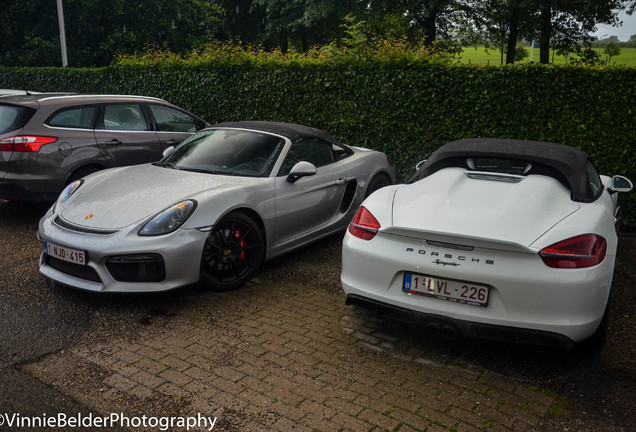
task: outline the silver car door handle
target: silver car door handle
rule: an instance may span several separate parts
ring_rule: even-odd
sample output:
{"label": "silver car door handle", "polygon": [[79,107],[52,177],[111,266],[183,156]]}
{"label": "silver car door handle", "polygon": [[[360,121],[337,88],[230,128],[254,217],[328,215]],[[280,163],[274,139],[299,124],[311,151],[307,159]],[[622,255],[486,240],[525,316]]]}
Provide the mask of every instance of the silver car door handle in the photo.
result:
{"label": "silver car door handle", "polygon": [[345,183],[346,179],[345,177],[342,177],[338,178],[335,182],[336,185],[339,185]]}
{"label": "silver car door handle", "polygon": [[123,142],[117,139],[113,139],[111,140],[106,142],[106,145],[111,145],[115,146],[123,144],[121,143]]}

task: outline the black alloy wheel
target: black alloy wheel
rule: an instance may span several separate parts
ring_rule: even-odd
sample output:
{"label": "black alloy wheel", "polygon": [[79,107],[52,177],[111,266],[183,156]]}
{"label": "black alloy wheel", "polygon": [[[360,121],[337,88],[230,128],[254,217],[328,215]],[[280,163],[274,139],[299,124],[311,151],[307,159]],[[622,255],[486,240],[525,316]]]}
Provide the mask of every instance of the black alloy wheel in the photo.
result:
{"label": "black alloy wheel", "polygon": [[264,258],[264,242],[263,235],[257,224],[249,217],[241,213],[231,213],[214,226],[204,245],[202,254],[201,273],[201,282],[209,288],[218,291],[232,290],[242,285],[250,279],[262,265]]}

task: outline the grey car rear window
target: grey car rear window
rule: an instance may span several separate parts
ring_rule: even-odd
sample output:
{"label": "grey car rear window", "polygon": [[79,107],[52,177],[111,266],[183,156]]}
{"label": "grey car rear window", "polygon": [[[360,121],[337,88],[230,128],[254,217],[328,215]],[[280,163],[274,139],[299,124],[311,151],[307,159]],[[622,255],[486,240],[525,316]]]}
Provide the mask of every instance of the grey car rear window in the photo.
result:
{"label": "grey car rear window", "polygon": [[2,134],[21,129],[31,118],[34,114],[36,110],[30,108],[13,105],[8,105],[0,104],[0,134]]}
{"label": "grey car rear window", "polygon": [[47,125],[53,127],[80,128],[83,129],[92,129],[97,109],[96,104],[91,106],[76,107],[60,110],[53,114],[45,123]]}

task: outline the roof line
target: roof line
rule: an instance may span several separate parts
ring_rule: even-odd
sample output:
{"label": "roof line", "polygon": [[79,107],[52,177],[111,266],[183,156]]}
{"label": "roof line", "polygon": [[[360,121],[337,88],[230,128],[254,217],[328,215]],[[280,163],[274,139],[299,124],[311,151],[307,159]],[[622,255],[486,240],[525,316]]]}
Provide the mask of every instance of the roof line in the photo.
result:
{"label": "roof line", "polygon": [[123,97],[136,99],[149,100],[154,100],[166,102],[163,99],[154,97],[147,96],[133,95],[126,95],[94,94],[72,95],[68,95],[52,96],[40,99],[40,101],[45,101],[57,99],[88,98],[100,98]]}

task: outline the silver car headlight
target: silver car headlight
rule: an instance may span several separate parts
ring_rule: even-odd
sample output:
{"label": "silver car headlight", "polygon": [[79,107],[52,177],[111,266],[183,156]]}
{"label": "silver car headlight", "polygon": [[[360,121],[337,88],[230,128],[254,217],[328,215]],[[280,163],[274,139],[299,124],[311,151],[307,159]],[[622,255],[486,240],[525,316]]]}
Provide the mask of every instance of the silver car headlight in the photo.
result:
{"label": "silver car headlight", "polygon": [[60,205],[66,202],[78,189],[83,183],[83,180],[75,180],[67,186],[62,192],[55,203],[54,210]]}
{"label": "silver car headlight", "polygon": [[196,201],[192,200],[185,200],[172,206],[158,214],[151,219],[139,230],[138,235],[143,236],[156,236],[170,233],[178,229],[186,221],[196,208]]}

